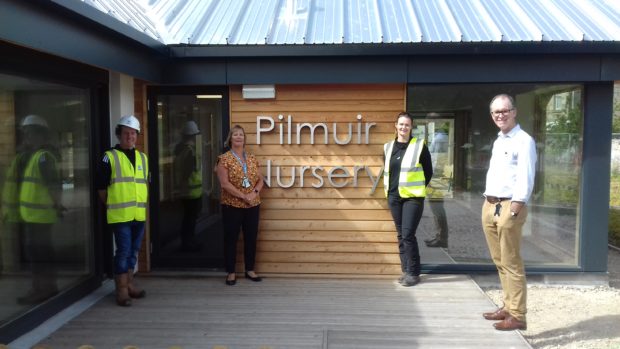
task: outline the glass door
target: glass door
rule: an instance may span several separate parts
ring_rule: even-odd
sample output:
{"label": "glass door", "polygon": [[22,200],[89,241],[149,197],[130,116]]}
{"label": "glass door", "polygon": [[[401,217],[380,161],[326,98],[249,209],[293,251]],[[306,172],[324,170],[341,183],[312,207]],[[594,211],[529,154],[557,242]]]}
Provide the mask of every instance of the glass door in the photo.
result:
{"label": "glass door", "polygon": [[[217,157],[222,151],[223,139],[222,125],[227,123],[227,106],[224,102],[227,98],[224,90],[195,91],[176,88],[160,88],[150,90],[149,97],[151,128],[150,149],[156,152],[157,164],[150,164],[153,171],[151,206],[152,263],[154,268],[203,268],[218,269],[223,266],[223,230],[221,222],[219,200],[219,188],[214,170]],[[157,124],[154,132],[153,120]]]}
{"label": "glass door", "polygon": [[444,199],[453,198],[454,184],[454,164],[455,160],[454,147],[454,118],[442,118],[440,119],[416,119],[413,134],[417,137],[421,137],[425,139],[431,155],[433,166],[433,176],[429,185],[427,196],[430,200],[437,199]]}

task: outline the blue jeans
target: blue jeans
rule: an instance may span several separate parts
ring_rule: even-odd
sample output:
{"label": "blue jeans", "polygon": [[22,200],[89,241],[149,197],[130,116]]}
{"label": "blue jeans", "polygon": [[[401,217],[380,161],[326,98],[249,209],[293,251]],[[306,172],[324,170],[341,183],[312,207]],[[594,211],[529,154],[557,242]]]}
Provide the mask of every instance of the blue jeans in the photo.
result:
{"label": "blue jeans", "polygon": [[402,272],[411,275],[420,275],[421,269],[420,257],[418,244],[416,236],[416,231],[422,216],[424,205],[424,198],[409,198],[405,199],[392,195],[388,195],[388,202],[397,232],[398,246]]}
{"label": "blue jeans", "polygon": [[111,227],[114,233],[116,248],[114,259],[114,271],[115,275],[124,274],[135,267],[137,260],[137,256],[140,249],[142,239],[144,234],[145,222],[133,221],[131,222],[127,222],[111,224]]}

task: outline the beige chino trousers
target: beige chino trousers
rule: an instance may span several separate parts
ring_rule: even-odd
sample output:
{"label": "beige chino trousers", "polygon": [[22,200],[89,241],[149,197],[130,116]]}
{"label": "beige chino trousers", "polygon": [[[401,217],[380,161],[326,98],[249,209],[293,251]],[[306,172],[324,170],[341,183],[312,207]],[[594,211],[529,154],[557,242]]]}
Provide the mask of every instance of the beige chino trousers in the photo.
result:
{"label": "beige chino trousers", "polygon": [[483,228],[491,257],[498,271],[499,277],[503,291],[504,309],[519,321],[526,321],[526,311],[527,289],[526,280],[523,261],[520,252],[522,233],[522,229],[527,216],[527,207],[523,206],[517,217],[511,216],[510,209],[511,200],[505,200],[501,202],[501,211],[499,216],[495,216],[496,204],[492,204],[485,200],[482,209],[482,215],[481,219]]}

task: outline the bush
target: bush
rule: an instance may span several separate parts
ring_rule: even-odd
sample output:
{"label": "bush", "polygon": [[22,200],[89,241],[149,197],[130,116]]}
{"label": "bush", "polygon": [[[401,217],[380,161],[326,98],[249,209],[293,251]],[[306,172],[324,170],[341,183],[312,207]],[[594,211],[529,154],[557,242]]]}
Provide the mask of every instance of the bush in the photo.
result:
{"label": "bush", "polygon": [[620,246],[620,208],[610,208],[609,215],[609,243],[615,246]]}

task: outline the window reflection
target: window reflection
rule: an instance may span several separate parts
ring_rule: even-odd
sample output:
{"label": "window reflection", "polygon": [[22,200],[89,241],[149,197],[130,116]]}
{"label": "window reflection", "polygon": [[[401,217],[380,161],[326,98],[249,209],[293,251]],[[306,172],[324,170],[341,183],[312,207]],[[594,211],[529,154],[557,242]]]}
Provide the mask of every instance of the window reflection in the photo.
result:
{"label": "window reflection", "polygon": [[2,196],[0,234],[0,323],[16,317],[78,282],[78,280],[91,274],[93,270],[90,213],[90,177],[88,164],[89,112],[90,108],[87,90],[80,89],[8,75],[0,74],[0,149],[0,188]]}
{"label": "window reflection", "polygon": [[[421,253],[427,252],[424,259],[428,264],[466,263],[491,263],[480,224],[480,212],[492,144],[498,133],[489,113],[489,102],[497,93],[508,93],[515,97],[518,112],[517,121],[536,141],[538,153],[536,184],[529,207],[530,213],[524,232],[522,252],[525,261],[530,266],[556,265],[577,266],[577,222],[582,144],[582,113],[582,85],[499,84],[495,85],[456,85],[410,86],[408,94],[408,110],[416,115],[417,132],[424,134],[430,147],[436,150],[432,152],[436,177],[430,185],[451,189],[439,191],[439,195],[430,195],[419,231],[420,238],[427,241]],[[448,145],[436,143],[437,131],[447,133]],[[443,210],[447,224],[441,223]],[[442,203],[442,211],[436,208],[438,202]],[[433,244],[433,240],[442,242]]]}

